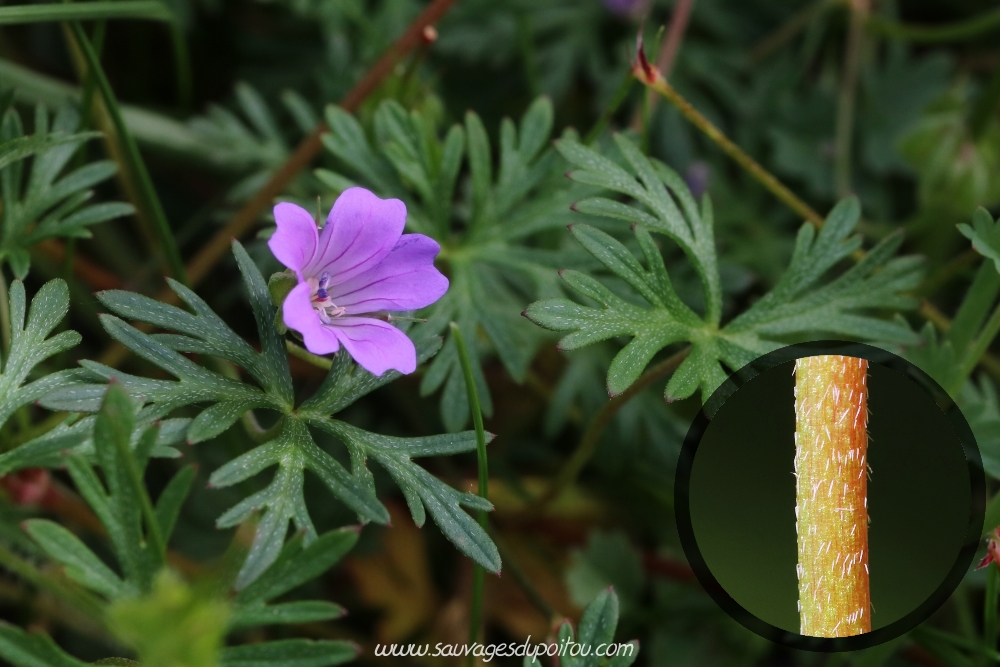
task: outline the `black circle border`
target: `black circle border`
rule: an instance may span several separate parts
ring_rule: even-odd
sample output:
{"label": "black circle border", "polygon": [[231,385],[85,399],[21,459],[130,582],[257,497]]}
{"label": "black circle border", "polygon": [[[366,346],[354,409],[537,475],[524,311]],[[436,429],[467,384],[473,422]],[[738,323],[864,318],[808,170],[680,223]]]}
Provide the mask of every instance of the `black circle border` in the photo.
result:
{"label": "black circle border", "polygon": [[[986,485],[981,455],[969,424],[953,400],[935,380],[910,362],[887,350],[862,343],[833,340],[822,340],[789,345],[759,357],[728,377],[699,410],[684,440],[676,471],[674,496],[676,524],[680,541],[688,561],[701,585],[719,606],[744,627],[765,639],[793,649],[817,652],[839,652],[865,649],[887,642],[911,630],[924,621],[948,599],[968,572],[982,539],[986,500]],[[757,618],[729,595],[712,574],[697,545],[690,516],[690,476],[698,446],[713,416],[729,397],[753,377],[778,365],[801,358],[826,354],[834,354],[862,358],[889,368],[915,381],[928,393],[950,422],[962,446],[969,469],[971,503],[969,521],[962,546],[952,568],[935,591],[917,608],[891,624],[860,635],[834,638],[813,637],[790,632]]]}

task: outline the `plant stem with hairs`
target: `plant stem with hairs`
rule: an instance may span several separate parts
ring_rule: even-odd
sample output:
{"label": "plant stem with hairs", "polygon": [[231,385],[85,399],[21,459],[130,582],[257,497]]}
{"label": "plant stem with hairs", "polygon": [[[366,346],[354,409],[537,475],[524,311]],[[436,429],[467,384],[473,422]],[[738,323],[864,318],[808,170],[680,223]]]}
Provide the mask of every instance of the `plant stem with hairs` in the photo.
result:
{"label": "plant stem with hairs", "polygon": [[868,556],[867,468],[867,360],[837,355],[820,355],[797,360],[795,367],[795,397],[796,429],[795,434],[796,518],[800,631],[803,635],[821,637],[844,637],[870,632],[871,626]]}
{"label": "plant stem with hairs", "polygon": [[[457,324],[451,322],[450,327],[457,350],[464,377],[476,435],[478,466],[478,496],[488,500],[488,460],[486,448],[487,444],[481,409],[469,355],[462,333]],[[469,645],[478,642],[481,631],[480,626],[482,615],[482,608],[485,571],[481,565],[474,563],[472,596],[469,629]],[[477,513],[477,521],[484,531],[488,531],[488,521],[486,512],[480,509]],[[470,667],[474,664],[474,656],[470,654],[468,663]]]}

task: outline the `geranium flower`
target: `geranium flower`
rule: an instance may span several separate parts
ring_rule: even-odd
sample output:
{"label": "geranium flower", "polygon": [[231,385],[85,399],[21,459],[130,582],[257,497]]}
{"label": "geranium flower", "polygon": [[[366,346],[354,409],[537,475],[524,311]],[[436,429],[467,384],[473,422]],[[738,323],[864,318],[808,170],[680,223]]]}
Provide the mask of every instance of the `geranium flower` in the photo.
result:
{"label": "geranium flower", "polygon": [[284,324],[301,334],[309,351],[320,356],[337,352],[342,345],[358,364],[376,376],[393,369],[405,374],[414,372],[416,365],[416,349],[407,335],[386,321],[384,311],[408,311],[424,307],[438,300],[448,289],[448,280],[432,264],[440,249],[437,242],[421,234],[402,234],[406,218],[406,206],[398,199],[380,199],[368,190],[356,187],[344,191],[336,201],[320,233],[311,213],[293,203],[281,203],[273,208],[278,229],[267,243],[276,258],[295,273],[300,283],[287,294],[282,307]]}

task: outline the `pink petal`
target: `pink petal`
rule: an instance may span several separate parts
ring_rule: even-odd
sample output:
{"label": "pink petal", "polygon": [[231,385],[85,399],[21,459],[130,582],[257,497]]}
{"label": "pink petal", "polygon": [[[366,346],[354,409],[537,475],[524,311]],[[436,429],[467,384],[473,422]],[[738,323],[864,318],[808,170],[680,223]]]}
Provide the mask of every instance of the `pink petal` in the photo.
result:
{"label": "pink petal", "polygon": [[323,355],[338,351],[339,347],[338,337],[332,328],[324,325],[312,305],[311,300],[311,286],[305,282],[301,282],[290,291],[283,302],[283,320],[286,326],[302,334],[305,346],[312,354]]}
{"label": "pink petal", "polygon": [[385,322],[370,318],[342,317],[335,320],[335,324],[330,327],[337,335],[344,347],[354,360],[366,370],[379,377],[391,368],[405,374],[412,373],[416,368],[416,347],[404,332]]}
{"label": "pink petal", "polygon": [[381,310],[401,311],[418,309],[432,304],[444,295],[449,285],[448,279],[435,268],[433,262],[440,249],[438,243],[429,237],[418,234],[408,234],[402,236],[388,255],[375,267],[331,289],[329,294],[335,305],[345,307],[348,314],[370,313]]}
{"label": "pink petal", "polygon": [[279,203],[274,208],[274,214],[277,224],[277,230],[268,241],[268,245],[274,255],[281,263],[301,276],[303,270],[314,258],[318,242],[318,232],[314,218],[303,208],[291,203]]}
{"label": "pink petal", "polygon": [[352,278],[374,267],[391,251],[402,234],[406,218],[406,208],[402,201],[395,199],[382,200],[366,189],[354,187],[344,191],[335,202],[320,236],[317,253],[305,271],[307,276],[318,277],[324,272],[329,272],[332,285]]}

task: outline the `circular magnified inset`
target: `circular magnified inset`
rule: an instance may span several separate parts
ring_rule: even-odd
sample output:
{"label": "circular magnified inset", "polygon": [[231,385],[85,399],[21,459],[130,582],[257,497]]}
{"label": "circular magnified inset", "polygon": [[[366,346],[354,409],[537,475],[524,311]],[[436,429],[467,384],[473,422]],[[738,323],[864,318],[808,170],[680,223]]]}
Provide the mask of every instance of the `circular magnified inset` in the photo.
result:
{"label": "circular magnified inset", "polygon": [[971,564],[982,531],[985,483],[980,457],[968,425],[945,393],[919,369],[886,351],[859,344],[826,342],[792,346],[765,356],[733,376],[709,402],[713,415],[701,414],[686,438],[677,476],[676,495],[679,532],[691,566],[713,598],[739,622],[759,635],[796,648],[823,651],[855,650],[887,641],[917,626],[948,598]]}

